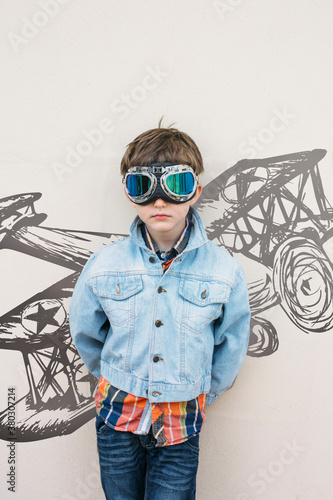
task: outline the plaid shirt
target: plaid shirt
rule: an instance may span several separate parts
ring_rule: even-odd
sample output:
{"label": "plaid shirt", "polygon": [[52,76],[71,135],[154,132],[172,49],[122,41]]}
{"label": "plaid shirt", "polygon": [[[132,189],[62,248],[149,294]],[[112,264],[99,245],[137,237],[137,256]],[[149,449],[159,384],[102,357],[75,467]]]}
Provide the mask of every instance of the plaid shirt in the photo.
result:
{"label": "plaid shirt", "polygon": [[[147,434],[152,426],[152,432],[157,442],[155,446],[166,446],[180,443],[195,435],[201,430],[205,417],[206,394],[202,394],[190,401],[180,402],[150,403],[147,398],[135,396],[112,386],[108,381],[101,376],[95,398],[96,410],[109,426],[116,430],[132,432],[136,434]],[[147,247],[152,249],[162,262],[162,267],[164,271],[170,266],[173,259],[185,249],[189,239],[191,228],[191,220],[186,217],[186,226],[178,241],[167,251],[163,252],[151,238],[143,222],[141,226],[142,235]]]}

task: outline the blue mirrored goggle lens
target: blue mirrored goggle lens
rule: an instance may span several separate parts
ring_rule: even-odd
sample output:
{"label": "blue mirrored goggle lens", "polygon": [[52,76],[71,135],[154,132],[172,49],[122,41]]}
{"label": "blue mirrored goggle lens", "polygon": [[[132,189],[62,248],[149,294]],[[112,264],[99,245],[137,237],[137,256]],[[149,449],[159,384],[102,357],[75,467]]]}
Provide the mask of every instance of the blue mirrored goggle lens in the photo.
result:
{"label": "blue mirrored goggle lens", "polygon": [[187,195],[191,194],[194,188],[195,181],[192,172],[179,172],[181,173],[176,173],[168,176],[165,182],[169,190],[173,193],[177,195]]}
{"label": "blue mirrored goggle lens", "polygon": [[129,174],[126,179],[126,189],[129,195],[135,197],[143,196],[145,194],[149,191],[151,184],[151,180],[148,176],[141,174]]}

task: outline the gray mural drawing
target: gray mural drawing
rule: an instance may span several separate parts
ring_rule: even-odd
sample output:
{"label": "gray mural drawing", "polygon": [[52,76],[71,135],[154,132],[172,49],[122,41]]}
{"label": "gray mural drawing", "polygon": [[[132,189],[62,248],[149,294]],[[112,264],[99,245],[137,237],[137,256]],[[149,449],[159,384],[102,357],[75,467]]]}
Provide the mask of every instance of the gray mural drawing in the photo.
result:
{"label": "gray mural drawing", "polygon": [[[237,257],[238,253],[261,264],[264,273],[256,281],[248,283],[252,316],[248,356],[260,357],[271,355],[279,348],[278,328],[265,317],[265,312],[279,304],[297,328],[306,333],[328,332],[333,326],[333,267],[330,259],[333,237],[333,210],[325,196],[318,164],[327,151],[318,149],[264,159],[242,160],[206,185],[195,207],[204,214],[208,238],[225,247]],[[44,226],[46,215],[35,212],[35,203],[41,197],[41,193],[16,194],[0,200],[0,247],[33,256],[68,269],[69,275],[21,303],[0,317],[0,349],[21,351],[23,370],[28,382],[29,392],[15,403],[19,418],[15,429],[17,441],[34,441],[73,432],[94,416],[94,397],[97,381],[85,368],[71,339],[68,323],[68,310],[73,287],[87,259],[98,247],[128,236],[123,234],[74,231]],[[8,407],[0,411],[0,439],[8,439],[7,421]]]}
{"label": "gray mural drawing", "polygon": [[[248,283],[252,318],[250,343],[248,356],[268,356],[278,349],[278,339],[276,327],[259,315],[279,303],[296,326],[306,333],[325,332],[333,327],[333,268],[329,255],[333,256],[333,210],[325,195],[318,164],[326,154],[325,150],[308,151],[264,159],[242,160],[206,185],[197,205],[198,210],[205,212],[206,230],[210,239],[224,246],[233,253],[241,253],[245,256],[264,265],[266,269],[263,277],[256,282]],[[218,204],[222,199],[230,206],[217,218]]]}

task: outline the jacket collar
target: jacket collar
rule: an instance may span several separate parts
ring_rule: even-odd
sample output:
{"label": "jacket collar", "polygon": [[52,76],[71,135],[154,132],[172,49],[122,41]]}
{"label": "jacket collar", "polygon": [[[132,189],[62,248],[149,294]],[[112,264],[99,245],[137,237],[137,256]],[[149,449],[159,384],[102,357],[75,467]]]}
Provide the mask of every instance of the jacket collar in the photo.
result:
{"label": "jacket collar", "polygon": [[[192,224],[190,236],[189,241],[186,247],[185,252],[192,250],[201,246],[205,244],[208,240],[204,226],[200,216],[196,209],[191,206],[189,210],[189,215],[191,219]],[[140,225],[142,222],[138,215],[136,216],[131,225],[129,230],[131,238],[135,244],[148,250],[142,236]]]}

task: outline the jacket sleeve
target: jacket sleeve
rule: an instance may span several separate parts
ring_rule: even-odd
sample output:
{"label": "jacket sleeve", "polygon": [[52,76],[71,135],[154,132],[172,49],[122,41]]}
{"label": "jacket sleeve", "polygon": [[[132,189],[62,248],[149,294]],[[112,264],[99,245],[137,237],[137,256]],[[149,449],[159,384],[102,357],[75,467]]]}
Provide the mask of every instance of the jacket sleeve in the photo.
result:
{"label": "jacket sleeve", "polygon": [[230,294],[229,301],[223,305],[223,312],[220,318],[216,321],[215,328],[214,350],[213,354],[211,387],[207,397],[207,404],[213,403],[219,395],[231,386],[235,379],[242,365],[246,355],[249,341],[250,321],[250,314],[248,290],[243,270],[239,267],[235,288],[231,290]]}
{"label": "jacket sleeve", "polygon": [[89,371],[99,379],[100,375],[100,370],[101,352],[103,348],[105,340],[110,328],[108,319],[98,299],[87,284],[87,279],[90,270],[95,260],[95,256],[92,255],[83,269],[75,286],[70,305],[69,312],[69,318],[70,330],[72,338],[81,358]]}

